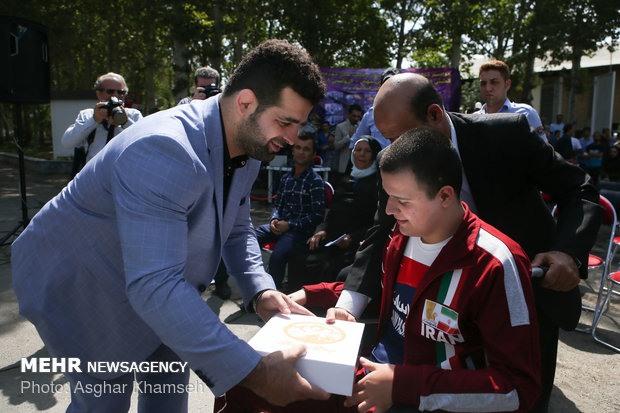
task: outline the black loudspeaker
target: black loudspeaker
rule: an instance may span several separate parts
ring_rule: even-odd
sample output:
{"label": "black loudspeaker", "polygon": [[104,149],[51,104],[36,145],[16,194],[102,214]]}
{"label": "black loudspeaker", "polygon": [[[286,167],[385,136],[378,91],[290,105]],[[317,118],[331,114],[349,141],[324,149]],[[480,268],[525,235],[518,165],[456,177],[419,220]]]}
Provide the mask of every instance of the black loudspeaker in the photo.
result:
{"label": "black loudspeaker", "polygon": [[0,102],[23,103],[47,103],[50,99],[50,85],[49,62],[47,34],[47,28],[39,24],[23,19],[14,17],[0,16]]}

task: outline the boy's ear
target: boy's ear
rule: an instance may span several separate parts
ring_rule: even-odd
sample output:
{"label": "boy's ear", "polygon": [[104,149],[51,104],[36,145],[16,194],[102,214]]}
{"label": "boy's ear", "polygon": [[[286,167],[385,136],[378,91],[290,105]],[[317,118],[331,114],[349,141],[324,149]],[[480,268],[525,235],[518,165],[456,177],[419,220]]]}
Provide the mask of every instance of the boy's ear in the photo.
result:
{"label": "boy's ear", "polygon": [[457,197],[456,198],[456,193],[453,187],[449,185],[445,185],[439,189],[438,196],[439,196],[442,203],[443,204],[445,204],[453,202]]}

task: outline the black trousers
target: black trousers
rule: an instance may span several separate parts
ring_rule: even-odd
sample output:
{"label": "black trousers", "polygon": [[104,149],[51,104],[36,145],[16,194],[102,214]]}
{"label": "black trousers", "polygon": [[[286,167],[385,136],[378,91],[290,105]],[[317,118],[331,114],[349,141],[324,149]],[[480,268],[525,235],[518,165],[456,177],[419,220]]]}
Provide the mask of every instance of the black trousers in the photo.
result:
{"label": "black trousers", "polygon": [[540,337],[542,372],[542,393],[538,400],[530,412],[543,413],[548,411],[550,395],[553,389],[556,366],[557,352],[559,336],[559,329],[558,325],[549,319],[542,311],[538,311],[538,317]]}

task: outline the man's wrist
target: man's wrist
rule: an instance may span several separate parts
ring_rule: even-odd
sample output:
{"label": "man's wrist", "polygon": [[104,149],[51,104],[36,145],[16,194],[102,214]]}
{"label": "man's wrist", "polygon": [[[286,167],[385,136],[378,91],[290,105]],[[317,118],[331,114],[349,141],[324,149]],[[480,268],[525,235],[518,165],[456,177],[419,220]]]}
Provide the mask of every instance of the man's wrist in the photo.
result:
{"label": "man's wrist", "polygon": [[261,378],[264,376],[265,368],[266,367],[262,357],[261,358],[258,363],[252,371],[243,379],[239,383],[240,386],[252,389],[256,388],[256,384],[261,384]]}
{"label": "man's wrist", "polygon": [[250,310],[255,313],[257,313],[257,306],[259,301],[263,294],[267,291],[269,291],[269,289],[265,289],[257,293],[251,301],[250,306]]}

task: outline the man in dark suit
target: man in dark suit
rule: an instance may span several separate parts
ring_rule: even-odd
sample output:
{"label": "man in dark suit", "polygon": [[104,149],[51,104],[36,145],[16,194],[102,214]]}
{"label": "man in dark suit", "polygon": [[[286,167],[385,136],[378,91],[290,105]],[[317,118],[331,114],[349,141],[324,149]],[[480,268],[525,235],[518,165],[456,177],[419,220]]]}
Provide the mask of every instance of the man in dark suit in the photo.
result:
{"label": "man in dark suit", "polygon": [[[540,329],[543,370],[543,393],[533,411],[546,412],[554,378],[559,327],[569,330],[576,328],[581,310],[581,300],[578,288],[579,279],[587,277],[587,255],[595,241],[602,216],[602,209],[598,203],[598,192],[587,175],[579,168],[568,163],[535,134],[531,132],[526,117],[514,114],[466,115],[446,112],[439,94],[427,79],[419,75],[407,73],[393,76],[380,89],[375,99],[374,112],[376,126],[386,138],[393,140],[414,127],[429,126],[439,131],[455,145],[463,163],[463,187],[460,198],[484,220],[512,238],[522,246],[532,261],[532,266],[545,266],[549,269],[544,279],[534,282]],[[337,305],[328,311],[327,318],[351,319],[359,317],[370,300],[380,298],[381,256],[387,234],[394,221],[385,214],[386,194],[381,190],[379,210],[379,225],[370,230],[358,252]],[[556,225],[540,194],[541,191],[549,194],[558,205],[559,217]]]}

